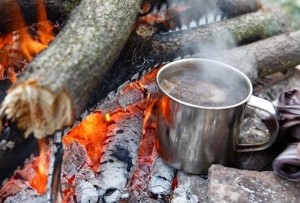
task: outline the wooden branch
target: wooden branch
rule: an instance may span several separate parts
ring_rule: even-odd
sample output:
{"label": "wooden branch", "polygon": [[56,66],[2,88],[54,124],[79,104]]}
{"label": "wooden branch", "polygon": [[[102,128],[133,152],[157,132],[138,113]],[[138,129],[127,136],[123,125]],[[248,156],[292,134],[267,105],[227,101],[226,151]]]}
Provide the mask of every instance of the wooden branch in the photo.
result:
{"label": "wooden branch", "polygon": [[151,156],[154,146],[154,139],[156,132],[156,115],[155,111],[150,111],[153,110],[153,105],[155,105],[155,102],[151,102],[148,106],[146,112],[147,114],[151,112],[148,119],[144,119],[143,132],[144,132],[139,146],[138,155],[136,166],[132,176],[127,185],[125,190],[130,193],[126,201],[129,202],[140,202],[144,198],[144,194],[146,193],[149,182],[149,177],[151,169],[152,160],[153,156]]}
{"label": "wooden branch", "polygon": [[218,60],[233,66],[245,73],[249,77],[253,83],[256,83],[258,79],[280,71],[285,71],[293,68],[300,63],[300,31],[296,31],[294,32],[280,35],[269,38],[262,40],[243,46],[232,49],[218,54],[214,56],[204,55],[206,54],[198,54],[193,56],[202,58],[204,57]]}
{"label": "wooden branch", "polygon": [[[79,4],[80,0],[70,0],[72,1],[65,0],[0,0],[0,11],[1,15],[0,24],[0,34],[3,34],[17,30],[34,23],[41,22],[42,19],[38,18],[37,9],[43,1],[44,1],[47,13],[48,19],[54,22],[59,22],[60,24],[64,22],[67,18],[73,9]],[[20,23],[25,20],[25,24]]]}
{"label": "wooden branch", "polygon": [[100,167],[98,173],[98,191],[103,202],[117,202],[121,196],[129,179],[132,175],[136,165],[138,149],[142,135],[143,117],[143,107],[138,107],[130,106],[125,113],[121,110],[111,115],[112,124],[108,125],[107,130],[107,134],[105,142],[106,146],[103,150],[100,162]]}
{"label": "wooden branch", "polygon": [[179,56],[183,56],[190,55],[201,52],[213,51],[223,50],[235,47],[237,45],[266,38],[287,31],[288,26],[288,22],[285,15],[282,12],[273,10],[271,11],[264,11],[260,10],[260,11],[243,15],[238,17],[205,26],[200,26],[197,28],[165,34],[156,34],[150,44],[149,52],[149,57],[146,57],[147,60],[154,59],[156,63],[171,60]]}
{"label": "wooden branch", "polygon": [[262,4],[260,0],[212,0],[208,1],[204,0],[190,0],[184,1],[184,3],[176,1],[169,1],[168,4],[170,4],[167,10],[164,12],[160,10],[161,6],[160,3],[157,7],[158,12],[159,10],[159,14],[157,17],[157,13],[151,13],[147,16],[139,18],[139,22],[141,23],[150,21],[158,30],[163,32],[167,32],[171,30],[180,29],[184,26],[188,27],[192,21],[196,24],[203,24],[212,23],[220,20],[226,18],[230,18],[235,17],[239,15],[256,11],[262,7]]}
{"label": "wooden branch", "polygon": [[107,1],[89,0],[82,0],[80,4],[72,14],[64,28],[51,45],[28,65],[28,70],[8,92],[8,94],[4,100],[0,111],[2,116],[15,121],[20,129],[25,129],[25,137],[33,132],[35,137],[40,138],[53,133],[64,126],[68,126],[73,123],[75,116],[79,116],[82,111],[85,107],[88,99],[95,88],[101,80],[104,74],[113,64],[126,42],[136,20],[136,16],[140,9],[140,0],[118,1],[111,0]]}

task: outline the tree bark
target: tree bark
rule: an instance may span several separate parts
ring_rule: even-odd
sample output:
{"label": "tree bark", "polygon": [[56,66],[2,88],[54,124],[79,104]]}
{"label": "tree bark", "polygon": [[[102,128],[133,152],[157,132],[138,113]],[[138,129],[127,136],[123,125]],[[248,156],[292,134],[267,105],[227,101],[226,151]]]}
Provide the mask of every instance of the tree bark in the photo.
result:
{"label": "tree bark", "polygon": [[[260,0],[209,0],[211,1],[203,0],[187,0],[185,1],[171,0],[166,3],[169,8],[166,12],[165,20],[158,18],[154,18],[153,23],[157,28],[158,26],[159,31],[166,32],[170,30],[174,30],[176,28],[181,28],[184,26],[189,26],[193,20],[196,24],[205,23],[209,23],[226,18],[230,18],[235,17],[239,15],[256,11],[262,7],[262,4]],[[151,19],[151,15],[155,15],[157,14],[153,13],[147,16],[140,18],[139,22],[143,22]],[[160,13],[164,12],[159,9],[163,6],[158,3],[157,9]]]}
{"label": "tree bark", "polygon": [[[257,72],[259,78],[264,77],[273,73],[293,68],[300,63],[300,31],[293,32],[276,36],[263,40],[233,49],[223,53],[222,57],[218,58],[222,61],[226,62],[235,67],[242,70],[244,69],[251,70],[252,68],[252,72]],[[250,70],[248,74],[251,75]]]}
{"label": "tree bark", "polygon": [[266,38],[287,31],[288,26],[288,22],[285,15],[281,12],[272,10],[273,11],[264,11],[260,10],[260,11],[243,15],[238,17],[204,26],[200,26],[197,28],[176,32],[172,32],[167,34],[156,34],[150,44],[149,52],[150,58],[155,59],[156,62],[161,61],[166,61],[171,60],[179,56],[183,56],[195,54],[195,53],[211,51],[212,52],[232,48],[238,45]]}
{"label": "tree bark", "polygon": [[126,42],[136,20],[137,15],[140,10],[140,0],[119,1],[109,0],[82,0],[79,6],[72,13],[67,23],[64,28],[46,50],[37,57],[28,65],[28,69],[26,73],[18,79],[17,83],[9,90],[7,95],[2,104],[1,110],[1,115],[13,120],[17,123],[19,128],[26,130],[25,135],[26,136],[33,132],[36,138],[40,138],[52,134],[57,130],[72,124],[75,117],[80,115],[93,91],[105,73],[114,63]]}
{"label": "tree bark", "polygon": [[[48,19],[53,22],[57,22],[61,24],[63,23],[74,8],[79,4],[80,0],[0,0],[0,11],[1,15],[0,24],[0,34],[3,34],[23,28],[33,23],[37,23],[42,20],[38,18],[37,10],[39,3],[44,2],[46,7],[47,15]],[[25,20],[25,24],[19,23]]]}

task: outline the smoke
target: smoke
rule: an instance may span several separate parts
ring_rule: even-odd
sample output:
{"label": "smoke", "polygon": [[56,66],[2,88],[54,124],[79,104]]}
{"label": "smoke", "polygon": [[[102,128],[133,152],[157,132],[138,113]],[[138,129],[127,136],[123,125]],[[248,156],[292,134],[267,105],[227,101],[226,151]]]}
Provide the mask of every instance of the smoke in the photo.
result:
{"label": "smoke", "polygon": [[[230,65],[242,71],[253,81],[257,79],[256,62],[254,55],[241,51],[232,51],[230,50],[238,46],[239,42],[236,40],[240,40],[237,33],[233,33],[232,27],[237,25],[229,24],[227,18],[231,18],[240,14],[256,10],[260,1],[251,0],[249,1],[215,0],[168,0],[168,4],[170,8],[177,6],[184,6],[190,9],[191,12],[185,12],[179,19],[181,27],[188,26],[195,23],[187,22],[187,17],[184,15],[191,15],[194,20],[199,26],[197,29],[201,32],[203,37],[198,40],[192,40],[191,43],[184,45],[180,50],[182,56],[192,53],[191,55],[196,58],[204,58],[216,60]],[[228,30],[227,27],[231,27],[231,30]],[[227,20],[227,23],[225,27],[225,20]],[[239,2],[243,2],[238,6]]]}

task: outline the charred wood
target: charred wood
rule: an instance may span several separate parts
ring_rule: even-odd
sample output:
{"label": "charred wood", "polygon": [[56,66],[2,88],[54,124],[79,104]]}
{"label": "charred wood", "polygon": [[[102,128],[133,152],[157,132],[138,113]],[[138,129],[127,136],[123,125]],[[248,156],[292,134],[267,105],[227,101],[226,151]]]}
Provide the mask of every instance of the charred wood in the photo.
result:
{"label": "charred wood", "polygon": [[[1,110],[1,116],[5,115],[7,119],[11,119],[17,122],[19,128],[25,130],[25,137],[32,133],[35,137],[40,138],[52,134],[63,127],[72,125],[75,117],[80,115],[86,106],[88,99],[103,77],[105,72],[110,68],[118,56],[132,30],[137,14],[140,9],[140,0],[120,1],[111,1],[82,0],[80,4],[72,13],[65,27],[47,49],[32,61],[28,66],[27,72],[19,78],[17,82],[9,91],[2,104]],[[23,107],[19,108],[21,104]]]}
{"label": "charred wood", "polygon": [[76,185],[76,198],[77,202],[86,203],[95,203],[99,202],[99,198],[97,190],[90,182],[85,181],[81,181],[80,183]]}
{"label": "charred wood", "polygon": [[[157,98],[158,94],[158,88],[155,80],[155,76],[159,68],[157,67],[150,71],[146,73],[142,76],[135,75],[132,79],[124,83],[115,91],[110,92],[106,98],[94,106],[91,110],[95,111],[100,111],[103,113],[114,111],[119,108],[126,108],[131,105],[135,104],[144,100]],[[136,79],[140,77],[141,77],[137,82]]]}
{"label": "charred wood", "polygon": [[174,179],[176,170],[166,164],[158,155],[155,148],[153,150],[153,162],[150,177],[150,181],[148,187],[149,192],[150,192],[154,195],[169,195],[171,192],[173,180]]}
{"label": "charred wood", "polygon": [[27,203],[34,203],[47,202],[47,200],[46,195],[42,195],[42,196],[28,186],[28,183],[23,181],[23,180],[14,179],[8,184],[4,188],[0,189],[3,191],[7,191],[7,193],[3,192],[1,193],[0,191],[0,202],[11,203],[19,202],[21,201]]}
{"label": "charred wood", "polygon": [[24,160],[28,159],[31,155],[38,155],[38,145],[37,140],[32,137],[28,139],[24,140],[22,133],[12,124],[4,127],[2,136],[0,140],[0,186],[5,178],[9,178],[13,173],[17,167],[22,166],[24,162]]}
{"label": "charred wood", "polygon": [[[75,198],[78,202],[88,199],[92,202],[95,198],[95,192],[96,188],[89,187],[95,182],[96,178],[94,173],[90,167],[90,163],[91,161],[88,156],[86,151],[82,145],[75,141],[74,142],[65,146],[65,150],[62,169],[62,189],[64,196],[64,201],[72,203],[72,202],[76,203]],[[98,194],[97,197],[98,200]]]}
{"label": "charred wood", "polygon": [[[256,11],[262,7],[262,4],[260,0],[214,0],[210,1],[200,0],[196,0],[180,1],[172,0],[167,2],[169,5],[168,10],[166,10],[166,20],[159,20],[162,22],[152,23],[159,29],[157,30],[166,32],[170,30],[174,30],[175,28],[180,29],[184,27],[189,27],[190,23],[193,22],[196,24],[206,24],[216,22],[226,18],[232,18],[242,14],[248,13]],[[161,13],[160,8],[163,6],[157,6],[158,13]],[[143,17],[140,21],[143,22]],[[147,16],[144,18],[147,19]]]}
{"label": "charred wood", "polygon": [[142,139],[139,147],[138,154],[137,163],[132,177],[127,185],[125,192],[129,194],[125,201],[128,202],[138,202],[143,200],[143,198],[148,196],[147,189],[149,182],[152,160],[153,156],[151,156],[154,145],[154,139],[156,131],[156,114],[154,110],[155,101],[150,103],[145,112],[147,114],[144,119],[144,130]]}
{"label": "charred wood", "polygon": [[[13,31],[23,28],[34,23],[41,22],[39,21],[43,20],[38,17],[38,10],[39,6],[43,6],[42,4],[43,0],[0,0],[0,11],[1,15],[0,24],[0,34],[4,34]],[[72,1],[64,0],[44,0],[46,8],[47,14],[48,19],[53,22],[58,22],[59,24],[63,24],[73,9],[79,4],[80,0],[70,0]],[[25,24],[19,23],[25,20]]]}
{"label": "charred wood", "polygon": [[100,162],[100,167],[98,173],[98,191],[103,202],[115,202],[119,200],[126,186],[128,181],[132,175],[136,165],[138,149],[142,135],[143,107],[137,107],[131,106],[125,111],[118,111],[111,115],[111,120],[114,122],[107,126],[107,134],[105,142],[106,146],[103,150]]}
{"label": "charred wood", "polygon": [[232,48],[238,45],[266,38],[287,31],[288,23],[285,14],[279,11],[263,11],[261,10],[257,12],[243,15],[232,19],[219,22],[196,28],[181,31],[155,35],[150,44],[149,52],[150,54],[150,58],[155,59],[156,63],[160,61],[166,61],[171,60],[180,56],[190,55],[201,52],[214,51],[221,51],[216,48],[227,49]]}
{"label": "charred wood", "polygon": [[55,203],[61,202],[62,201],[61,180],[61,171],[63,159],[63,154],[62,135],[62,131],[57,131],[59,132],[55,132],[52,146],[51,147],[51,154],[49,168],[47,186],[47,196],[48,202]]}

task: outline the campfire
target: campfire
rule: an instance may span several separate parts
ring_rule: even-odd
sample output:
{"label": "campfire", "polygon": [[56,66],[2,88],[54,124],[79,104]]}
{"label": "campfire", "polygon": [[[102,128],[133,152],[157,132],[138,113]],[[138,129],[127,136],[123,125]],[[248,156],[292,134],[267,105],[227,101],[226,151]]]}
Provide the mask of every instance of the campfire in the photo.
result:
{"label": "campfire", "polygon": [[[157,71],[163,66],[171,61],[184,58],[201,57],[218,60],[236,67],[246,74],[255,85],[256,94],[259,94],[285,78],[294,76],[292,69],[300,63],[300,33],[296,31],[286,34],[290,29],[285,13],[279,8],[262,4],[259,0],[247,1],[216,0],[211,2],[193,1],[145,1],[135,0],[121,3],[113,0],[105,1],[84,0],[64,5],[53,5],[46,0],[34,4],[37,9],[35,22],[29,25],[20,16],[6,33],[0,34],[0,78],[5,82],[8,78],[14,84],[8,91],[1,105],[2,133],[0,139],[0,165],[5,163],[4,155],[12,159],[16,156],[22,157],[16,165],[9,162],[0,168],[0,202],[47,202],[149,202],[159,200],[167,202],[177,202],[182,198],[198,200],[189,187],[182,192],[177,190],[183,187],[183,176],[189,176],[170,167],[160,158],[156,151],[156,104],[158,89],[155,79]],[[243,160],[256,155],[244,153],[231,165],[241,169],[262,170],[269,169],[272,159],[278,155],[278,150],[271,149],[270,154],[260,168],[247,165]],[[48,21],[46,9],[53,12],[61,7],[62,16],[67,19],[61,26],[54,20]],[[263,129],[264,135],[269,136],[262,121],[257,128]],[[22,8],[16,7],[14,15],[22,16]],[[198,177],[207,182],[207,175]]]}
{"label": "campfire", "polygon": [[17,21],[13,21],[11,27],[21,27],[23,28],[3,35],[2,35],[0,39],[1,58],[0,69],[0,76],[1,80],[8,78],[13,82],[17,81],[17,76],[23,73],[25,69],[26,64],[32,60],[32,58],[45,49],[48,45],[54,38],[57,31],[59,29],[58,26],[48,21],[47,18],[45,8],[42,1],[39,1],[37,5],[37,21],[40,22],[27,27],[24,19],[22,19],[22,12],[20,7],[16,6],[16,10],[11,15],[17,16],[19,20]]}

